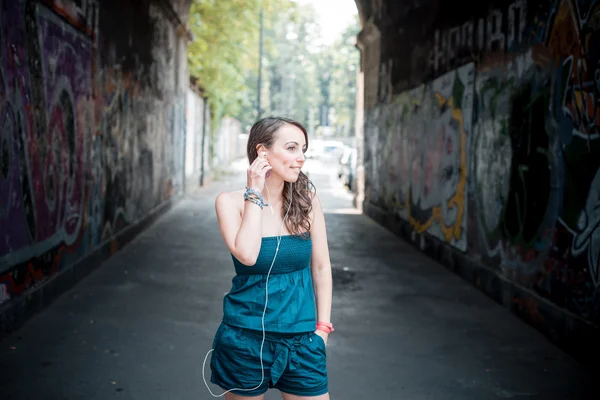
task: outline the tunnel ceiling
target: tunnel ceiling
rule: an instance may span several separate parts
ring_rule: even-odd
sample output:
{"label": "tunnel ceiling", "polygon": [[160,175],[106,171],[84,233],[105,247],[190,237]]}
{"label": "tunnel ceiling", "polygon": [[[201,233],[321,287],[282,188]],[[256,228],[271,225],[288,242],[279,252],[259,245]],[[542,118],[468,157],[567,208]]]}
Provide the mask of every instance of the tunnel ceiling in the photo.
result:
{"label": "tunnel ceiling", "polygon": [[442,0],[355,0],[359,13],[361,24],[363,27],[366,21],[370,21],[381,27],[392,24],[393,22],[403,18],[412,11],[426,7],[436,6]]}

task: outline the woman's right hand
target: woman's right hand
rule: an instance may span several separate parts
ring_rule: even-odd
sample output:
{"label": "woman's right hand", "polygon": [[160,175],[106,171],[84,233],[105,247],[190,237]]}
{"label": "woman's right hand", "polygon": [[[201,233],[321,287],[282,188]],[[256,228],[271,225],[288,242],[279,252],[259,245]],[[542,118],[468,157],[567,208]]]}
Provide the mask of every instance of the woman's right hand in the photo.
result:
{"label": "woman's right hand", "polygon": [[262,192],[265,184],[265,177],[267,172],[273,168],[271,166],[266,158],[266,151],[258,154],[259,155],[250,166],[247,171],[247,186],[256,190]]}

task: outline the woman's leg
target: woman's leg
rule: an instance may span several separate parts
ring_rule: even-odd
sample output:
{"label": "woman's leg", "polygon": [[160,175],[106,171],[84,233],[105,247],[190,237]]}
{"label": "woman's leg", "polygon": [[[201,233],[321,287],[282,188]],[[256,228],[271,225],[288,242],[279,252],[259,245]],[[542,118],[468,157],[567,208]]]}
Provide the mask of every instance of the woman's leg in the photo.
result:
{"label": "woman's leg", "polygon": [[238,395],[230,392],[226,394],[225,395],[225,400],[264,400],[265,396],[264,394],[257,396],[251,397]]}
{"label": "woman's leg", "polygon": [[322,395],[316,396],[299,396],[281,392],[283,397],[283,400],[329,400],[330,398],[329,393],[326,393]]}

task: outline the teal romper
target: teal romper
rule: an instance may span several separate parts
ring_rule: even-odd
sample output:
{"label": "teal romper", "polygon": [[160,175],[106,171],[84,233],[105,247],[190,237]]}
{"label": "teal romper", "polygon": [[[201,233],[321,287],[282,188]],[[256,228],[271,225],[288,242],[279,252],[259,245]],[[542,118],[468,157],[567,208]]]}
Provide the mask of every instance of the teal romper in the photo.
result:
{"label": "teal romper", "polygon": [[[243,396],[258,396],[273,387],[283,392],[301,396],[317,396],[328,392],[328,381],[326,367],[326,347],[322,338],[314,333],[316,326],[316,308],[310,262],[312,250],[312,240],[287,234],[281,237],[280,247],[268,281],[268,303],[264,323],[266,333],[262,357],[264,372],[264,381],[256,390],[231,390],[236,394]],[[262,378],[260,355],[262,339],[262,319],[265,303],[265,292],[268,272],[275,255],[278,237],[263,237],[259,255],[254,266],[245,266],[232,255],[236,275],[232,280],[232,288],[224,298],[223,309],[224,313],[223,320],[214,337],[211,364],[211,382],[225,390],[257,388]]]}

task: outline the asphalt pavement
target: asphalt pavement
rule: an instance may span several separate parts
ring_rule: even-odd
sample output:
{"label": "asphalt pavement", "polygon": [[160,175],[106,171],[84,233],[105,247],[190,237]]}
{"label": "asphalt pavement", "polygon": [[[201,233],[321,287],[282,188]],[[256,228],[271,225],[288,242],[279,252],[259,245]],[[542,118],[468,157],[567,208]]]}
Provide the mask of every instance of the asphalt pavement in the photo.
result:
{"label": "asphalt pavement", "polygon": [[[591,394],[591,377],[575,361],[548,341],[545,337],[474,288],[352,207],[352,196],[340,185],[330,164],[310,160],[305,168],[314,182],[325,209],[334,281],[332,317],[336,331],[330,335],[327,351],[331,398],[340,400],[503,399],[599,399]],[[213,202],[219,191],[244,187],[244,163],[235,163],[230,176],[184,197],[177,205],[94,272],[11,335],[0,342],[0,400],[109,399],[211,399],[202,379],[202,364],[222,315],[222,296],[229,290],[234,271],[231,258],[219,235]],[[280,399],[278,391],[268,391],[267,400]],[[211,384],[213,392],[220,390]]]}

